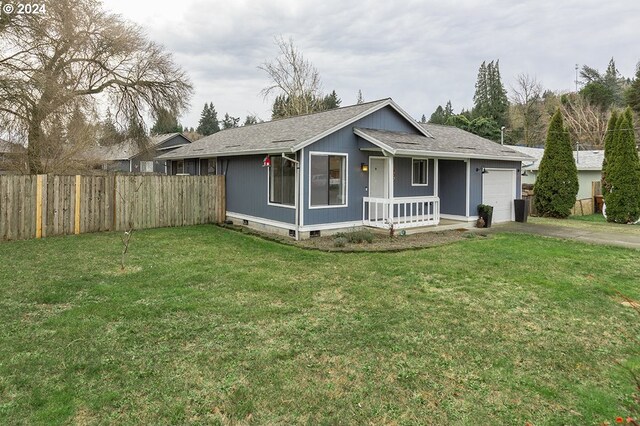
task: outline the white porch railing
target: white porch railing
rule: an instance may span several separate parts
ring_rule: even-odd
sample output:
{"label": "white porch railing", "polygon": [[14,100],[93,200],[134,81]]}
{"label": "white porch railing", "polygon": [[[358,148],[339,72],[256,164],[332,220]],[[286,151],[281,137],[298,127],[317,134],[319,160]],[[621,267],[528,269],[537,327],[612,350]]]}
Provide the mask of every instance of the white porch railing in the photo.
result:
{"label": "white porch railing", "polygon": [[436,225],[440,222],[440,213],[439,198],[434,196],[426,197],[403,197],[390,199],[386,198],[363,197],[363,222],[365,226],[369,226],[388,229],[392,223],[395,229]]}

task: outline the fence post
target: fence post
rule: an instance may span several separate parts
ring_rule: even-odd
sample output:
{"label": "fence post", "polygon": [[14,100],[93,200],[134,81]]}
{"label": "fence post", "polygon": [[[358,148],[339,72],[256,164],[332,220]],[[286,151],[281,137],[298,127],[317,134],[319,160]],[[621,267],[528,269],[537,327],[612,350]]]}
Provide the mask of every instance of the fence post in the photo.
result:
{"label": "fence post", "polygon": [[36,238],[38,239],[42,238],[42,183],[43,175],[37,175],[36,178],[36,234]]}
{"label": "fence post", "polygon": [[75,227],[74,231],[76,235],[80,233],[80,218],[81,196],[81,175],[76,175],[75,184],[76,182],[75,189]]}

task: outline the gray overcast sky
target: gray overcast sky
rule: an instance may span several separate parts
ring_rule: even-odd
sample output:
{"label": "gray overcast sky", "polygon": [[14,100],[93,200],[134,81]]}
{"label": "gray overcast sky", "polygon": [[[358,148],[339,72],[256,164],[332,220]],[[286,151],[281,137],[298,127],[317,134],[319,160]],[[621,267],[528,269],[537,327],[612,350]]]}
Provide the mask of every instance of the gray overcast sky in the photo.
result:
{"label": "gray overcast sky", "polygon": [[189,74],[196,88],[190,110],[180,119],[184,125],[196,127],[204,102],[213,102],[220,118],[227,112],[242,119],[251,112],[266,120],[270,119],[270,103],[258,94],[268,81],[265,74],[256,67],[278,54],[273,37],[280,35],[293,37],[295,43],[319,71],[325,92],[336,90],[344,105],[354,104],[359,88],[366,100],[391,97],[418,120],[423,113],[428,117],[435,108],[450,99],[455,111],[471,107],[478,67],[483,60],[499,59],[502,78],[508,91],[518,73],[534,74],[546,88],[562,91],[574,88],[575,64],[585,64],[604,70],[612,55],[623,76],[632,77],[640,57],[640,1],[543,0],[531,1],[416,1],[274,0],[233,1],[201,0],[104,0],[105,7],[139,24],[146,29],[150,38],[164,45]]}

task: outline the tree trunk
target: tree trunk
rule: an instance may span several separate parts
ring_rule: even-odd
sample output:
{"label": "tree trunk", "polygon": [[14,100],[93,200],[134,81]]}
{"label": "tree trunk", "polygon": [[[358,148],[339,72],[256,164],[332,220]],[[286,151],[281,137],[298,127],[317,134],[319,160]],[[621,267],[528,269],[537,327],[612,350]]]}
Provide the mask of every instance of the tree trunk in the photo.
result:
{"label": "tree trunk", "polygon": [[28,168],[30,174],[41,174],[45,172],[42,162],[42,149],[41,149],[43,141],[42,120],[39,113],[34,111],[31,122],[29,125],[28,136],[27,159]]}

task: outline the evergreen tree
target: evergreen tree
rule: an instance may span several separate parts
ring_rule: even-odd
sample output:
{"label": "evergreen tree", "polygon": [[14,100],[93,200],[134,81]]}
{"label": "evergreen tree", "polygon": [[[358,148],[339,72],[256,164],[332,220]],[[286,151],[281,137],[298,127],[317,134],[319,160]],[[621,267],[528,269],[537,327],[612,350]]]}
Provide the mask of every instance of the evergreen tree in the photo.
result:
{"label": "evergreen tree", "polygon": [[574,159],[568,131],[564,127],[561,113],[558,109],[550,121],[544,153],[539,168],[539,173],[534,187],[535,203],[538,212],[544,216],[551,217],[566,218],[570,213],[575,203],[578,190],[578,182],[577,169]]}
{"label": "evergreen tree", "polygon": [[479,69],[475,88],[475,92],[473,100],[474,104],[473,112],[474,116],[488,116],[489,112],[489,99],[487,75],[487,69],[486,62],[483,61]]}
{"label": "evergreen tree", "polygon": [[632,223],[640,219],[640,162],[636,146],[631,108],[627,108],[624,114],[619,117],[614,136],[609,145],[609,153],[605,155],[607,159],[607,168],[606,181],[610,190],[603,193],[606,206],[607,220],[611,222],[622,223]]}
{"label": "evergreen tree", "polygon": [[495,61],[495,64],[492,60],[487,69],[489,102],[489,113],[488,118],[492,118],[500,126],[506,126],[508,122],[508,115],[509,103],[506,91],[502,82],[499,67],[499,60]]}
{"label": "evergreen tree", "polygon": [[426,120],[426,116],[423,114],[422,114],[420,122],[422,123],[426,123],[427,122]]}
{"label": "evergreen tree", "polygon": [[474,107],[472,113],[474,118],[484,117],[495,121],[499,127],[507,125],[508,119],[508,112],[509,104],[506,91],[502,83],[499,68],[499,61],[491,61],[488,65],[484,61],[479,69],[474,97]]}
{"label": "evergreen tree", "polygon": [[635,76],[635,78],[630,85],[625,94],[626,101],[628,106],[632,108],[634,112],[640,114],[640,62],[637,66],[637,70]]}
{"label": "evergreen tree", "polygon": [[616,135],[617,135],[616,130],[618,118],[617,112],[613,110],[609,119],[605,137],[604,142],[604,157],[602,167],[601,188],[603,193],[610,191],[610,186],[607,180],[607,168],[609,163],[608,158],[613,148],[613,141]]}
{"label": "evergreen tree", "polygon": [[245,120],[243,124],[243,126],[252,125],[261,122],[258,117],[254,114],[250,114],[252,115],[247,115]]}
{"label": "evergreen tree", "polygon": [[230,116],[227,112],[225,115],[222,121],[222,129],[228,129],[238,127],[238,125],[240,118],[238,117],[234,117]]}
{"label": "evergreen tree", "polygon": [[158,135],[158,134],[175,133],[182,133],[183,129],[181,125],[177,122],[177,117],[169,111],[165,109],[160,109],[157,113],[156,121],[151,129],[151,134]]}
{"label": "evergreen tree", "polygon": [[108,108],[106,114],[104,121],[100,125],[99,135],[98,142],[100,146],[105,146],[112,145],[120,143],[126,139],[126,135],[117,128],[114,120],[110,110]]}
{"label": "evergreen tree", "polygon": [[358,91],[356,104],[360,104],[364,103],[364,99],[362,93],[363,92],[359,89]]}
{"label": "evergreen tree", "polygon": [[329,95],[325,96],[322,102],[322,110],[329,110],[337,108],[339,108],[341,103],[341,99],[340,98],[339,99],[335,90],[333,90]]}
{"label": "evergreen tree", "polygon": [[212,102],[208,105],[205,103],[196,131],[203,136],[207,136],[215,133],[221,130],[220,128],[215,108]]}
{"label": "evergreen tree", "polygon": [[445,117],[444,110],[441,105],[438,105],[438,106],[435,111],[431,114],[429,121],[429,123],[436,124],[445,124],[447,120],[447,117]]}
{"label": "evergreen tree", "polygon": [[447,119],[454,114],[451,102],[452,101],[448,100],[445,106],[444,111],[444,115],[446,119]]}

